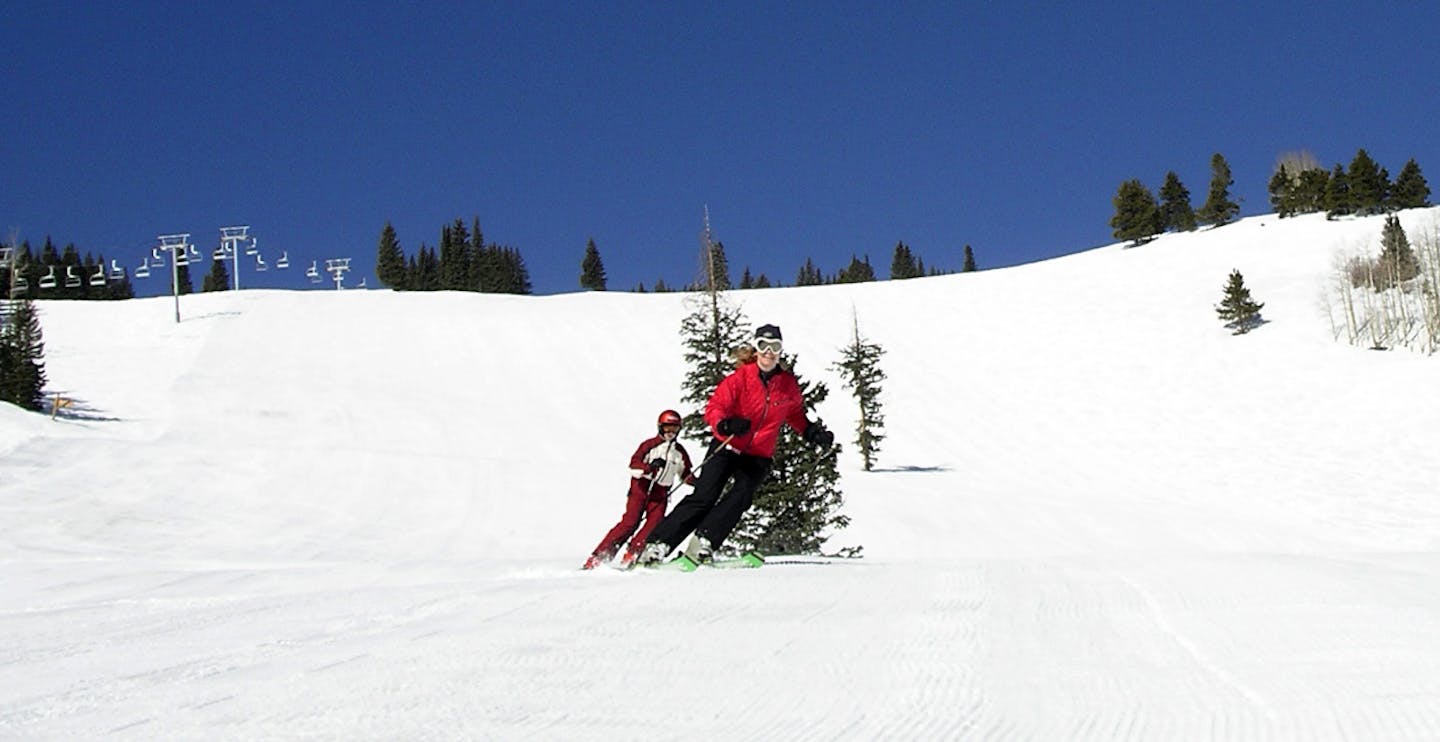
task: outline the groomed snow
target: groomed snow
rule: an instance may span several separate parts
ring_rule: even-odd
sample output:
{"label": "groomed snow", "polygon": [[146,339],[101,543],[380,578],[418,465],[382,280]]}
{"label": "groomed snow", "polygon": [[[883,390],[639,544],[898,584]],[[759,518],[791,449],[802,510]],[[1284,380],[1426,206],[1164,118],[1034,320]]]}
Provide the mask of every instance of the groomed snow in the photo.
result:
{"label": "groomed snow", "polygon": [[[662,408],[680,406],[682,296],[603,293],[545,296],[250,291],[182,297],[180,325],[171,299],[41,304],[51,389],[77,402],[61,419],[0,407],[0,737],[10,739],[517,739],[1432,740],[1440,737],[1440,360],[1411,352],[1371,352],[1335,342],[1322,300],[1337,254],[1377,249],[1382,220],[1259,217],[1130,249],[1116,245],[1023,267],[900,282],[732,293],[753,324],[779,323],[804,375],[831,386],[820,415],[847,440],[856,413],[832,369],[857,311],[863,333],[885,347],[887,438],[877,472],[862,472],[852,445],[841,458],[849,527],[828,546],[864,545],[864,558],[689,575],[576,569],[622,509],[628,456]],[[1246,336],[1230,336],[1213,313],[1230,269],[1240,268],[1268,323]],[[1402,213],[1406,229],[1434,228],[1440,208]]]}

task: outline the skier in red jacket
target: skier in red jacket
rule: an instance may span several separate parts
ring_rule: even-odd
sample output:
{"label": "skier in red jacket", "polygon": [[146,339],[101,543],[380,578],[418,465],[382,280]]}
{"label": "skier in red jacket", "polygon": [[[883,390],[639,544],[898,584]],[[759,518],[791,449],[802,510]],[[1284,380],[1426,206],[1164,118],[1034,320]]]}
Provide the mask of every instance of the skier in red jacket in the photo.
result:
{"label": "skier in red jacket", "polygon": [[[737,369],[720,382],[707,404],[704,417],[716,436],[714,452],[703,466],[693,491],[650,533],[638,563],[645,565],[661,562],[682,541],[694,531],[697,538],[695,553],[698,561],[707,561],[733,530],[751,504],[755,492],[768,473],[782,424],[787,424],[812,444],[828,450],[833,444],[835,436],[818,421],[812,422],[805,417],[804,399],[795,376],[778,364],[783,344],[779,327],[765,324],[756,331],[753,348],[742,348],[737,355]],[[734,481],[729,492],[721,499],[726,483]]]}
{"label": "skier in red jacket", "polygon": [[[681,416],[675,410],[664,410],[657,419],[657,435],[640,443],[630,460],[631,476],[626,508],[620,520],[605,536],[584,564],[583,569],[589,570],[613,559],[621,544],[634,535],[627,553],[631,560],[640,550],[646,538],[665,516],[671,484],[677,478],[687,484],[695,484],[689,455],[677,438],[682,422]],[[644,526],[640,527],[643,516]]]}

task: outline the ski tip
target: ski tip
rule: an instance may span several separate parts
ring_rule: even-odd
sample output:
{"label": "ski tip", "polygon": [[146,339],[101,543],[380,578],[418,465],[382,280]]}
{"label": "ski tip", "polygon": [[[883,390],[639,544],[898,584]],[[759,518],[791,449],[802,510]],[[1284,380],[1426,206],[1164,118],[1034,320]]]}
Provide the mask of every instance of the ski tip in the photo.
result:
{"label": "ski tip", "polygon": [[741,561],[753,567],[761,567],[765,562],[763,556],[755,552],[745,552],[741,557]]}

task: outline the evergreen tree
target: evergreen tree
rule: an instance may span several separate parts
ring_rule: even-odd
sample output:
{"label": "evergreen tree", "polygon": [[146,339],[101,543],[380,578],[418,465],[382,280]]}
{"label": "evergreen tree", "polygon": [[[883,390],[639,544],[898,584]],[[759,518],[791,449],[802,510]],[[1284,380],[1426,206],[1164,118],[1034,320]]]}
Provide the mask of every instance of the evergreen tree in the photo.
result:
{"label": "evergreen tree", "polygon": [[1260,323],[1260,311],[1264,305],[1253,301],[1249,289],[1245,287],[1243,277],[1238,269],[1232,270],[1221,302],[1216,308],[1219,318],[1227,323],[1227,327],[1233,328],[1235,334],[1244,334]]}
{"label": "evergreen tree", "polygon": [[387,220],[380,236],[377,248],[376,273],[379,280],[384,285],[396,290],[405,290],[406,259],[393,225]]}
{"label": "evergreen tree", "polygon": [[1301,171],[1299,181],[1294,191],[1293,213],[1314,213],[1325,210],[1325,198],[1329,183],[1329,174],[1324,168],[1312,168]]}
{"label": "evergreen tree", "polygon": [[518,249],[509,247],[502,247],[499,252],[499,263],[502,267],[503,282],[499,291],[501,293],[528,295],[532,293],[533,288],[526,265]]}
{"label": "evergreen tree", "polygon": [[961,272],[975,272],[977,268],[972,248],[969,244],[965,244],[963,252],[963,263]]}
{"label": "evergreen tree", "polygon": [[1228,163],[1219,152],[1212,156],[1211,164],[1212,176],[1206,201],[1196,215],[1198,222],[1218,226],[1222,226],[1232,221],[1239,214],[1239,205],[1230,199],[1229,187],[1234,183]]}
{"label": "evergreen tree", "polygon": [[708,428],[703,418],[704,409],[712,393],[724,377],[734,370],[733,351],[751,341],[750,329],[741,309],[733,305],[721,291],[695,292],[684,299],[691,312],[682,319],[681,333],[687,370],[682,386],[682,401],[693,406],[690,413],[684,415],[684,432],[693,437],[704,437]]}
{"label": "evergreen tree", "polygon": [[472,228],[470,232],[470,248],[467,253],[468,259],[465,275],[465,286],[468,291],[481,291],[481,268],[483,261],[482,256],[485,250],[485,244],[478,216],[474,216],[472,220]]}
{"label": "evergreen tree", "polygon": [[738,289],[749,289],[754,288],[754,279],[752,275],[748,264],[744,269]]}
{"label": "evergreen tree", "polygon": [[1190,194],[1174,171],[1169,171],[1160,192],[1160,208],[1161,231],[1193,231],[1196,227],[1196,218],[1190,202]]}
{"label": "evergreen tree", "polygon": [[[820,451],[785,426],[777,444],[770,472],[755,494],[753,503],[730,538],[737,551],[753,550],[765,554],[819,554],[830,532],[848,526],[849,518],[838,513],[844,500],[838,486],[839,474],[835,456],[829,451]],[[781,363],[795,375],[804,396],[807,417],[814,419],[813,410],[829,395],[824,383],[808,383],[796,370],[798,359],[783,353]]]}
{"label": "evergreen tree", "polygon": [[1398,218],[1390,214],[1385,220],[1381,237],[1382,248],[1376,273],[1377,288],[1386,288],[1414,278],[1419,274],[1419,261]]}
{"label": "evergreen tree", "polygon": [[223,291],[230,288],[230,279],[225,265],[228,259],[211,260],[211,269],[202,279],[201,293],[208,292]]}
{"label": "evergreen tree", "polygon": [[46,380],[43,357],[44,345],[38,312],[32,299],[27,297],[10,301],[10,315],[0,332],[0,402],[8,402],[26,409],[38,411],[43,408],[43,390]]}
{"label": "evergreen tree", "polygon": [[1267,189],[1272,207],[1279,218],[1284,218],[1296,214],[1295,199],[1295,189],[1286,167],[1282,164],[1277,169],[1267,185]]}
{"label": "evergreen tree", "polygon": [[605,291],[607,280],[603,262],[594,240],[590,238],[587,242],[585,253],[582,262],[582,272],[580,278],[580,285],[582,289],[597,291]]}
{"label": "evergreen tree", "polygon": [[895,247],[890,270],[890,280],[915,278],[923,275],[919,270],[910,248],[901,241]]}
{"label": "evergreen tree", "polygon": [[754,288],[760,289],[767,288],[771,288],[772,286],[770,279],[762,272],[755,280],[754,284]]}
{"label": "evergreen tree", "polygon": [[871,471],[881,442],[885,436],[880,432],[885,425],[879,397],[882,381],[887,377],[878,364],[885,351],[878,344],[867,342],[860,334],[858,327],[858,315],[853,315],[852,343],[842,350],[842,359],[834,365],[835,370],[841,374],[843,388],[851,389],[860,408],[855,441],[862,458],[865,471]]}
{"label": "evergreen tree", "polygon": [[1382,175],[1382,170],[1368,154],[1365,149],[1361,148],[1350,164],[1347,174],[1352,208],[1356,214],[1367,215],[1383,213],[1385,206],[1386,192],[1388,188],[1388,175]]}
{"label": "evergreen tree", "polygon": [[1337,163],[1334,167],[1328,182],[1324,197],[1324,207],[1327,213],[1327,219],[1333,219],[1337,217],[1354,213],[1354,207],[1349,186],[1349,178],[1342,166]]}
{"label": "evergreen tree", "polygon": [[722,291],[732,288],[728,266],[728,261],[725,254],[723,243],[714,241],[704,253],[709,256],[708,264],[702,265],[702,289]]}
{"label": "evergreen tree", "polygon": [[1158,206],[1151,192],[1136,178],[1122,182],[1113,201],[1116,211],[1110,222],[1115,237],[1122,240],[1130,240],[1133,245],[1139,245],[1150,240],[1161,231],[1161,219]]}
{"label": "evergreen tree", "polygon": [[1394,210],[1428,207],[1429,203],[1430,189],[1416,161],[1412,158],[1406,162],[1396,179],[1391,191],[1391,205]]}
{"label": "evergreen tree", "polygon": [[863,262],[852,255],[852,259],[848,266],[840,271],[837,279],[837,283],[851,283],[870,282],[875,280],[875,274],[873,268],[870,264],[867,255]]}
{"label": "evergreen tree", "polygon": [[807,257],[805,264],[802,266],[797,276],[796,286],[809,286],[820,285],[824,282],[823,277],[811,258]]}
{"label": "evergreen tree", "polygon": [[664,282],[663,278],[657,279],[653,287],[654,293],[671,293],[672,289]]}
{"label": "evergreen tree", "polygon": [[426,246],[422,243],[418,254],[413,278],[408,281],[409,286],[414,290],[423,291],[436,291],[441,289],[440,265],[437,250]]}
{"label": "evergreen tree", "polygon": [[189,262],[176,266],[174,277],[175,285],[172,285],[172,293],[178,284],[178,291],[179,295],[187,295],[193,293],[193,285],[189,270]]}

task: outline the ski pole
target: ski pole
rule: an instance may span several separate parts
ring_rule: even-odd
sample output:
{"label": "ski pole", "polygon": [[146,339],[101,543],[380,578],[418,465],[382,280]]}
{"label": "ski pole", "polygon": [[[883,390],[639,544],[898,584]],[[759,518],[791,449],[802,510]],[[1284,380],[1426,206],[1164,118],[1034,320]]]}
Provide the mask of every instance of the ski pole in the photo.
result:
{"label": "ski pole", "polygon": [[[692,469],[692,476],[698,477],[700,470],[709,462],[716,452],[725,447],[735,437],[735,433],[728,436],[710,451],[700,463]],[[667,497],[675,493],[684,483],[683,478],[675,484],[675,486],[667,491]]]}
{"label": "ski pole", "polygon": [[665,458],[666,464],[660,471],[652,473],[649,484],[646,491],[647,500],[653,491],[653,487],[661,472],[670,465],[670,453],[672,452],[675,440],[673,437],[668,441],[664,458]]}

